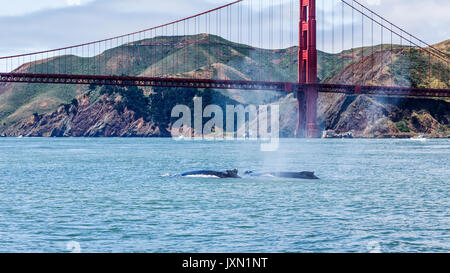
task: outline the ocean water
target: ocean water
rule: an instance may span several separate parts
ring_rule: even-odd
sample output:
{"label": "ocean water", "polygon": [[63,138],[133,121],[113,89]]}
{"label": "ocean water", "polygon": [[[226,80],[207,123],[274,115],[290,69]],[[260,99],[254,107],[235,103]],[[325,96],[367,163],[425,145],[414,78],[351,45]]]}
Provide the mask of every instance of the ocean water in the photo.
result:
{"label": "ocean water", "polygon": [[[113,139],[71,138],[64,139],[12,138],[0,138],[0,252],[310,252],[450,252],[450,140],[429,140],[425,142],[406,140],[281,140],[278,152],[261,152],[259,142],[245,141],[177,141],[170,139]],[[320,180],[315,181],[267,178],[221,179],[172,177],[164,175],[200,169],[226,170],[233,168],[260,171],[315,171]]]}

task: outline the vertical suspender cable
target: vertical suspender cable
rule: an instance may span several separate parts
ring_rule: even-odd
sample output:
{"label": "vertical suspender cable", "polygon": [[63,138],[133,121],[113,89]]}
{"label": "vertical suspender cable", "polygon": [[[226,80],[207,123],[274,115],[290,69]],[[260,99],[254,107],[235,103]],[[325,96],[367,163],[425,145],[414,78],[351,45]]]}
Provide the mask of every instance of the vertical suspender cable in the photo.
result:
{"label": "vertical suspender cable", "polygon": [[354,1],[352,0],[352,50],[351,48],[352,54],[352,79],[354,85],[355,83],[355,73],[354,68],[355,62],[354,45]]}
{"label": "vertical suspender cable", "polygon": [[325,79],[326,72],[325,65],[326,61],[325,44],[325,26],[326,22],[325,17],[325,0],[322,0],[322,19],[321,17],[322,23],[322,33],[321,31],[322,41],[322,63],[321,61],[322,66],[321,70],[322,76],[322,81],[326,80]]}
{"label": "vertical suspender cable", "polygon": [[96,43],[94,43],[93,46],[93,75],[97,74],[96,73],[97,66],[96,61]]}
{"label": "vertical suspender cable", "polygon": [[374,67],[374,34],[373,13],[371,13],[371,44],[371,75],[373,75]]}
{"label": "vertical suspender cable", "polygon": [[264,0],[260,0],[262,1],[259,1],[259,67],[259,79],[257,80],[261,81],[262,77],[262,52],[263,54],[262,45],[262,37],[263,39],[262,32],[262,3],[260,3]]}
{"label": "vertical suspender cable", "polygon": [[[361,26],[362,24],[361,33],[361,64],[363,68],[364,66],[364,18],[363,7],[361,7]],[[363,75],[363,73],[360,74]]]}
{"label": "vertical suspender cable", "polygon": [[391,38],[390,53],[390,70],[391,82],[391,86],[393,86],[393,56],[393,27],[391,22],[390,29]]}
{"label": "vertical suspender cable", "polygon": [[172,47],[171,46],[172,52],[171,51],[172,61],[172,76],[175,75],[175,59],[174,54],[177,54],[176,50],[175,39],[176,39],[175,34],[175,24],[173,24],[172,27],[172,37],[171,41]]}
{"label": "vertical suspender cable", "polygon": [[384,44],[383,46],[384,36],[383,34],[384,30],[383,21],[382,19],[380,23],[381,25],[380,29],[381,37],[381,47],[380,51],[381,49],[380,53],[381,51],[381,56],[385,55],[384,54],[383,49],[384,51]]}
{"label": "vertical suspender cable", "polygon": [[282,49],[283,47],[283,24],[284,26],[283,21],[283,5],[282,0],[280,0],[279,4],[280,6],[280,18],[279,16],[280,20],[280,44],[279,48]]}
{"label": "vertical suspender cable", "polygon": [[[289,46],[294,48],[292,49],[296,49],[295,48],[293,44],[293,40],[294,32],[293,34],[294,26],[293,28],[294,20],[294,16],[293,15],[294,11],[293,4],[294,6],[293,0],[290,0],[290,19],[289,23],[290,27],[290,42]],[[291,54],[291,58],[289,63],[290,67],[290,77],[291,81],[295,81],[291,78],[294,74],[294,66],[295,54]]]}
{"label": "vertical suspender cable", "polygon": [[335,51],[335,8],[334,3],[331,3],[332,7],[331,6],[332,18],[332,43],[331,47],[332,61],[332,68],[331,75],[333,78],[335,71],[335,56],[336,58]]}
{"label": "vertical suspender cable", "polygon": [[252,46],[253,30],[253,0],[248,0],[250,1],[248,9],[248,22],[249,20],[248,28],[249,36],[248,34],[249,40],[248,45],[251,46]]}
{"label": "vertical suspender cable", "polygon": [[344,41],[345,31],[344,20],[345,14],[344,10],[345,6],[344,7],[344,2],[341,2],[341,22],[342,26],[341,33],[341,49],[342,47],[341,56],[341,70],[343,70],[345,65],[344,60],[344,50],[345,46]]}
{"label": "vertical suspender cable", "polygon": [[409,87],[413,87],[412,84],[413,84],[412,81],[412,37],[410,34],[410,38],[409,55]]}
{"label": "vertical suspender cable", "polygon": [[429,83],[428,88],[431,88],[431,73],[432,75],[431,70],[431,54],[430,51],[428,55],[429,69],[429,73],[428,77],[429,79]]}
{"label": "vertical suspender cable", "polygon": [[271,0],[270,7],[270,24],[269,41],[270,49],[273,49],[273,45],[274,29],[274,21],[273,23],[274,17],[273,11],[274,9],[274,0]]}

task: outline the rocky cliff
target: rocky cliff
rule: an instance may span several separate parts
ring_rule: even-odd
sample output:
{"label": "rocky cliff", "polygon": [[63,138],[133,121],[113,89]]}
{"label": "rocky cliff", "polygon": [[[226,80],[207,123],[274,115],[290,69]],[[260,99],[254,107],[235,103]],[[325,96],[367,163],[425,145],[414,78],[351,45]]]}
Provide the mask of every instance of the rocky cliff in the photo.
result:
{"label": "rocky cliff", "polygon": [[36,114],[29,118],[15,123],[4,131],[2,135],[9,136],[42,137],[111,137],[115,136],[122,137],[164,137],[169,135],[166,129],[158,127],[154,123],[146,121],[142,117],[136,118],[136,112],[125,107],[120,110],[122,106],[120,97],[115,98],[105,95],[101,96],[98,101],[92,103],[89,96],[83,95],[78,97],[70,104],[62,105],[57,109],[51,113],[42,115]]}
{"label": "rocky cliff", "polygon": [[[319,126],[321,130],[333,130],[340,134],[350,132],[356,137],[367,138],[406,138],[425,133],[426,137],[443,138],[450,137],[450,102],[445,100],[425,99],[384,98],[365,96],[347,96],[339,94],[319,94],[319,108],[318,112]],[[289,95],[278,102],[281,106],[280,130],[282,137],[292,137],[296,126],[296,100],[293,95]]]}

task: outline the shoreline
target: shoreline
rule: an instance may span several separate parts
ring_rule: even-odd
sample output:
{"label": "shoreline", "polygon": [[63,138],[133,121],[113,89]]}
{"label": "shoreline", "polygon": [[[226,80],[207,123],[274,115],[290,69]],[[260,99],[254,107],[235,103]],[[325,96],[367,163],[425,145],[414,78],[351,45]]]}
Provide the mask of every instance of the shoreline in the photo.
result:
{"label": "shoreline", "polygon": [[[72,138],[81,139],[114,139],[112,138],[135,139],[170,139],[173,137],[168,137],[156,136],[152,137],[146,136],[139,137],[141,136],[100,136],[96,137],[76,136],[0,136],[0,138],[16,138],[33,139],[31,138],[48,139],[54,138],[61,139],[68,139]],[[370,140],[371,139],[375,140],[380,139],[393,139],[397,140],[402,139],[408,140],[416,136],[412,135],[410,136],[394,136],[372,137],[354,137],[350,138],[344,137],[339,137],[311,138],[314,139],[346,139],[350,140],[353,139],[357,140],[366,139]],[[185,140],[206,140],[211,141],[216,140],[220,141],[221,140],[249,140],[247,139],[237,138],[229,139],[213,138],[203,137],[199,139],[192,138],[190,139],[182,139]],[[425,135],[425,139],[450,139],[450,136],[442,137],[429,136]],[[308,139],[306,138],[283,137],[278,138],[281,139]]]}

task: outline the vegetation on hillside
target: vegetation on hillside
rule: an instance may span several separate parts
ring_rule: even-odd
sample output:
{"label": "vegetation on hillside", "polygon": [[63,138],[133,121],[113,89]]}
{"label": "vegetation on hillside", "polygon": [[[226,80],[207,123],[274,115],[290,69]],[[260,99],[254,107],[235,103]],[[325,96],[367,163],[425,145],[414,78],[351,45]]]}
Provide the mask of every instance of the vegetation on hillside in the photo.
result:
{"label": "vegetation on hillside", "polygon": [[427,54],[422,50],[407,48],[409,49],[403,49],[398,52],[396,60],[389,67],[389,73],[393,76],[395,85],[400,86],[424,88],[450,88],[450,75],[445,63],[434,56]]}
{"label": "vegetation on hillside", "polygon": [[[235,105],[237,102],[212,89],[175,88],[156,88],[147,96],[142,88],[134,86],[115,86],[108,85],[104,86],[90,86],[91,93],[87,93],[95,100],[96,97],[106,96],[116,102],[114,108],[121,115],[126,109],[134,112],[134,119],[138,119],[143,118],[144,121],[156,124],[162,128],[168,128],[172,121],[171,112],[176,105],[185,105],[193,109],[194,107],[193,97],[201,97],[203,106],[213,104],[218,105],[225,109],[226,105]],[[66,104],[65,107],[70,109],[71,104]],[[98,90],[98,96],[94,93]]]}
{"label": "vegetation on hillside", "polygon": [[[63,72],[81,74],[105,74],[141,76],[201,77],[212,79],[297,81],[297,47],[275,50],[262,49],[231,42],[217,36],[202,34],[190,36],[158,37],[134,42],[110,49],[97,56],[89,58],[70,55],[47,59],[36,65],[25,65],[18,69],[22,72],[41,72],[54,73]],[[56,110],[63,104],[68,111],[75,98],[87,92],[94,103],[101,95],[121,97],[115,108],[120,112],[129,109],[135,113],[135,117],[165,125],[170,124],[170,109],[178,103],[191,106],[193,97],[202,95],[205,105],[212,101],[219,105],[229,100],[244,103],[254,103],[255,99],[250,95],[220,92],[212,90],[202,90],[171,88],[103,87],[76,85],[18,84],[5,84],[0,86],[0,130],[36,114],[38,117]],[[326,82],[389,85],[393,83],[400,86],[449,88],[450,83],[448,67],[435,60],[431,60],[432,67],[431,74],[428,68],[428,56],[422,51],[405,46],[393,45],[380,45],[375,47],[357,48],[334,54],[318,52],[318,77],[320,82]],[[449,41],[435,46],[448,53]],[[280,96],[267,96],[266,103],[278,100]],[[398,123],[399,130],[406,131],[404,124]]]}

